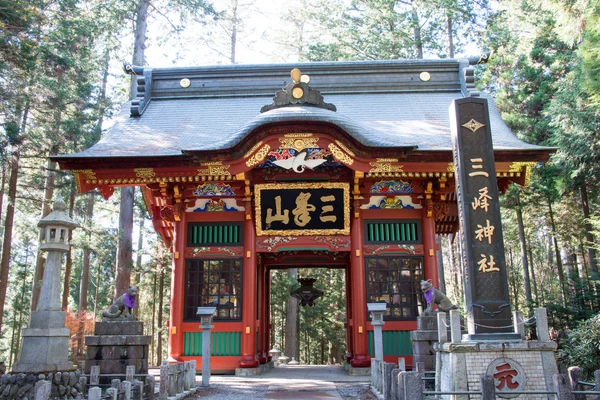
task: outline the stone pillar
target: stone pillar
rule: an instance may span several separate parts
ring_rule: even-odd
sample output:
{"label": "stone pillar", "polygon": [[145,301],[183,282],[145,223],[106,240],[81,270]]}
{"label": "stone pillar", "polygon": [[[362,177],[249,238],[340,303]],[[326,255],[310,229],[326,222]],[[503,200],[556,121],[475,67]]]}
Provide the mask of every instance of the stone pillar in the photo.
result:
{"label": "stone pillar", "polygon": [[212,324],[212,320],[216,307],[198,307],[198,311],[197,313],[201,318],[200,328],[202,329],[202,386],[209,386],[210,382],[210,368],[211,346],[211,337],[210,330],[214,327]]}
{"label": "stone pillar", "polygon": [[65,327],[65,314],[61,309],[61,267],[63,254],[69,250],[70,246],[68,240],[69,232],[78,225],[70,219],[66,212],[66,206],[62,199],[58,198],[54,203],[53,211],[37,223],[39,227],[45,229],[45,235],[39,251],[47,251],[46,262],[37,309],[31,313],[30,326],[22,330],[23,340],[18,362],[13,367],[13,372],[34,373],[74,370],[74,364],[68,360],[68,341],[71,331]]}
{"label": "stone pillar", "polygon": [[382,331],[382,327],[384,324],[383,315],[386,309],[386,303],[367,303],[368,310],[371,314],[371,322],[374,328],[374,345],[375,359],[383,363],[383,350]]}

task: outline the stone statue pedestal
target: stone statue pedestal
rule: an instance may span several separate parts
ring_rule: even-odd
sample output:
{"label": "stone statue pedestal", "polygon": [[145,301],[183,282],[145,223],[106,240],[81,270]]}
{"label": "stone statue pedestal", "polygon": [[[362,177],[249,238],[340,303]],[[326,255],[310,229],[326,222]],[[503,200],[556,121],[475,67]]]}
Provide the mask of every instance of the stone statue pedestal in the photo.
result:
{"label": "stone statue pedestal", "polygon": [[[546,309],[536,309],[536,320],[538,340],[529,341],[520,339],[504,340],[494,340],[495,335],[490,335],[490,340],[470,340],[470,335],[460,335],[459,319],[451,319],[451,330],[453,334],[450,341],[439,342],[435,344],[437,359],[436,390],[443,391],[461,391],[478,390],[480,386],[480,376],[484,373],[493,377],[496,390],[504,393],[499,397],[518,397],[510,391],[555,391],[553,376],[558,373],[554,354],[558,345],[549,338]],[[447,395],[440,398],[447,399],[467,400],[467,395],[457,395],[453,397]],[[523,395],[518,398],[533,399],[547,398],[546,395]]]}
{"label": "stone statue pedestal", "polygon": [[23,341],[19,361],[13,366],[12,371],[19,373],[34,373],[64,371],[71,371],[75,370],[73,363],[68,360],[70,330],[65,327],[65,313],[61,311],[35,311],[31,313],[31,322],[30,327],[22,330]]}
{"label": "stone statue pedestal", "polygon": [[[416,367],[417,363],[423,363],[423,367],[428,371],[435,370],[435,363],[436,357],[435,355],[434,344],[438,342],[438,329],[437,312],[427,312],[417,318],[417,331],[410,331],[413,354],[413,366]],[[449,324],[449,320],[447,320],[448,326]]]}
{"label": "stone statue pedestal", "polygon": [[92,366],[100,366],[100,374],[125,374],[127,365],[134,365],[136,374],[146,374],[148,370],[148,350],[152,337],[143,335],[143,324],[140,320],[122,320],[96,322],[94,336],[85,336],[85,342],[87,349],[84,371],[89,374]]}

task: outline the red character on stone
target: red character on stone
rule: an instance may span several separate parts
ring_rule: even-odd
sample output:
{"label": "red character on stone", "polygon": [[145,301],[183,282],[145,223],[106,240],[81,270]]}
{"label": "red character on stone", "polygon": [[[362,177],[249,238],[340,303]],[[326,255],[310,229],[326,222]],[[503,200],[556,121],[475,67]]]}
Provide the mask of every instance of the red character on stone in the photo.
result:
{"label": "red character on stone", "polygon": [[509,390],[513,390],[519,387],[519,383],[512,380],[518,376],[518,371],[511,369],[511,365],[508,363],[506,363],[496,366],[498,373],[493,375],[494,379],[498,380],[499,384],[495,387],[499,390],[502,390],[506,386]]}

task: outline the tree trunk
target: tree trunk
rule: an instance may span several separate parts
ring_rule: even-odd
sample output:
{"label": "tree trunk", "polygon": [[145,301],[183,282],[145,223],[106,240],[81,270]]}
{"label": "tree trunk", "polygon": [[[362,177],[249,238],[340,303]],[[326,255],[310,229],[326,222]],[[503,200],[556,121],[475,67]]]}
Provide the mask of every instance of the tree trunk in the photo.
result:
{"label": "tree trunk", "polygon": [[411,14],[413,25],[414,39],[414,43],[416,54],[416,59],[423,59],[423,45],[421,35],[421,26],[420,28],[418,13],[414,9],[414,3],[412,12],[411,10]]}
{"label": "tree trunk", "polygon": [[[5,162],[0,165],[2,175],[0,183],[0,224],[3,216],[2,212],[3,208],[3,202],[5,190],[7,171]],[[0,236],[0,240],[2,237],[4,236]]]}
{"label": "tree trunk", "polygon": [[[18,359],[20,347],[20,334],[22,327],[23,323],[22,319],[23,315],[23,308],[20,306],[18,312],[19,316],[18,320],[17,329],[16,342],[14,352],[14,358],[15,362]],[[25,275],[23,279],[23,284],[21,289],[22,291],[21,293],[20,304],[24,304],[26,290],[27,274],[27,269],[25,269]]]}
{"label": "tree trunk", "polygon": [[[133,266],[132,253],[133,211],[134,187],[121,187],[119,223],[119,240],[117,249],[118,253],[117,258],[117,272],[115,280],[115,299],[125,292],[129,286],[131,281],[131,271]],[[132,61],[134,65],[142,66],[144,63],[144,57],[147,28],[147,24],[149,0],[139,0],[136,9],[136,21],[134,37],[134,47]],[[130,100],[135,98],[137,94],[137,76],[131,76]]]}
{"label": "tree trunk", "polygon": [[[50,213],[52,200],[54,194],[55,178],[56,163],[52,161],[48,158],[47,162],[45,183],[44,190],[44,196],[41,209],[41,218],[45,217]],[[42,252],[38,250],[34,275],[32,294],[30,310],[35,311],[37,307],[43,274],[44,262],[45,260]],[[38,244],[41,244],[44,238],[44,229],[40,227],[38,237]]]}
{"label": "tree trunk", "polygon": [[[297,332],[298,300],[290,295],[288,298],[286,313],[285,338],[285,347],[284,354],[291,359],[293,357],[298,361],[297,344],[298,341]],[[288,274],[291,280],[297,278],[297,268],[288,268]]]}
{"label": "tree trunk", "polygon": [[159,284],[159,303],[157,319],[158,319],[157,342],[156,348],[157,354],[157,365],[162,365],[162,333],[163,325],[162,327],[163,321],[162,323],[163,317],[163,305],[164,283],[164,271],[161,271],[160,275]]}
{"label": "tree trunk", "polygon": [[556,236],[557,234],[554,219],[551,201],[547,198],[549,214],[550,219],[552,236],[556,261],[558,275],[561,292],[563,307],[567,308],[567,300],[566,285],[563,268],[562,262]]}
{"label": "tree trunk", "polygon": [[140,213],[139,227],[138,244],[136,255],[136,263],[135,268],[136,272],[135,279],[136,284],[139,284],[141,280],[142,264],[143,236],[144,225],[145,219],[143,213]]}
{"label": "tree trunk", "polygon": [[[70,246],[68,252],[67,250],[65,268],[63,289],[62,306],[63,311],[67,311],[70,289],[70,283],[73,260],[72,259],[72,250]],[[74,205],[75,199],[75,188],[71,186],[71,190],[69,202],[69,216],[73,218]],[[73,237],[72,234],[73,230],[70,228],[68,235],[69,244],[71,242]]]}
{"label": "tree trunk", "polygon": [[2,251],[2,255],[0,263],[0,331],[3,329],[2,322],[3,319],[10,264],[12,235],[15,210],[17,185],[19,166],[19,160],[20,156],[18,148],[13,153],[9,164],[10,174],[8,192],[8,199],[5,218],[3,244]]}
{"label": "tree trunk", "polygon": [[121,192],[119,222],[119,237],[117,249],[117,263],[115,283],[115,299],[124,293],[128,288],[131,282],[131,273],[133,268],[132,251],[133,217],[134,191],[135,187],[122,187]]}
{"label": "tree trunk", "polygon": [[535,265],[533,261],[533,255],[530,240],[527,247],[527,248],[529,256],[529,263],[528,263],[531,269],[531,280],[533,284],[533,292],[535,296],[535,300],[537,304],[540,304],[539,293],[538,294],[537,282],[535,272]]}
{"label": "tree trunk", "polygon": [[[136,19],[134,37],[134,46],[132,59],[133,65],[143,66],[145,63],[145,48],[147,28],[147,20],[148,16],[149,0],[139,0],[136,6]],[[134,74],[131,78],[129,99],[131,100],[136,97],[137,78]]]}
{"label": "tree trunk", "polygon": [[585,179],[580,187],[580,191],[582,203],[582,209],[585,220],[585,235],[587,254],[595,295],[595,299],[594,304],[599,305],[600,303],[600,276],[598,267],[598,263],[596,251],[594,247],[595,243],[595,239],[590,221],[590,212],[587,191],[587,187]]}
{"label": "tree trunk", "polygon": [[232,26],[231,37],[230,60],[231,64],[235,64],[236,62],[237,29],[238,23],[238,17],[237,13],[238,9],[238,0],[231,0],[232,10],[232,16],[231,20]]}
{"label": "tree trunk", "polygon": [[515,274],[514,268],[513,255],[512,247],[508,247],[508,265],[510,266],[509,271],[510,271],[509,276],[509,282],[512,283],[508,286],[512,286],[513,291],[514,305],[514,310],[519,310],[518,289],[518,284],[514,278]]}
{"label": "tree trunk", "polygon": [[454,56],[453,32],[453,22],[452,18],[448,13],[446,23],[447,33],[448,57],[452,59]]}
{"label": "tree trunk", "polygon": [[518,225],[518,229],[522,264],[524,280],[524,285],[526,300],[526,304],[529,316],[533,315],[533,303],[531,291],[531,287],[528,262],[527,257],[527,250],[521,205],[520,193],[517,189],[516,194],[516,201],[517,203],[515,209]]}
{"label": "tree trunk", "polygon": [[99,291],[100,281],[101,277],[102,267],[100,262],[98,262],[98,265],[96,277],[96,285],[94,299],[94,315],[95,317],[98,313],[98,303]]}
{"label": "tree trunk", "polygon": [[79,294],[78,312],[79,322],[79,329],[77,347],[77,354],[81,355],[83,351],[84,320],[87,309],[87,305],[89,282],[90,260],[91,253],[90,244],[92,237],[92,221],[95,199],[94,193],[90,192],[88,195],[88,200],[86,210],[86,223],[88,231],[87,234],[87,242],[84,248],[80,283]]}
{"label": "tree trunk", "polygon": [[158,365],[153,363],[156,358],[155,343],[155,333],[156,331],[155,326],[156,304],[156,296],[157,284],[156,273],[154,273],[153,276],[152,308],[151,327],[151,343],[150,348],[151,354],[150,361],[151,365]]}
{"label": "tree trunk", "polygon": [[436,254],[437,268],[439,280],[439,290],[444,293],[447,293],[445,285],[445,276],[443,262],[442,245],[440,236],[436,234],[435,236],[436,248]]}

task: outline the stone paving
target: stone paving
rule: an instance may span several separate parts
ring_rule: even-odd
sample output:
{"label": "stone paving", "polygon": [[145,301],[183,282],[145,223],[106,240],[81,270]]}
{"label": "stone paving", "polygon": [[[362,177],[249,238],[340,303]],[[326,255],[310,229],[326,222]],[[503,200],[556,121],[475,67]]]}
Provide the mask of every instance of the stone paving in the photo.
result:
{"label": "stone paving", "polygon": [[346,370],[341,366],[309,365],[296,365],[294,366],[281,366],[270,370],[259,376],[253,377],[219,376],[211,376],[211,386],[207,388],[199,388],[197,398],[206,399],[300,399],[346,400],[353,399],[368,400],[377,398],[369,390],[369,376],[349,376]]}

